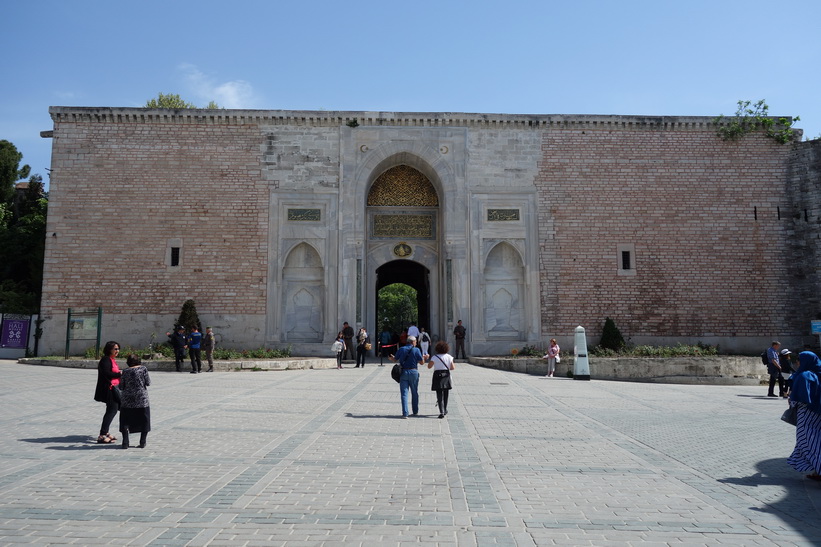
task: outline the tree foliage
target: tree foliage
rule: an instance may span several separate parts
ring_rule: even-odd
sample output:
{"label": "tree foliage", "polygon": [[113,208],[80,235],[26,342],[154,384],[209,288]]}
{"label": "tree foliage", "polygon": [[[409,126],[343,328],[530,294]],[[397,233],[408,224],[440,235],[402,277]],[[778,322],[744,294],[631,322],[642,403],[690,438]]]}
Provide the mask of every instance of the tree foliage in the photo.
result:
{"label": "tree foliage", "polygon": [[3,199],[0,199],[0,312],[9,313],[32,314],[38,312],[42,283],[46,220],[48,202],[40,175],[32,175],[29,179],[27,189],[19,191],[15,188],[15,182],[30,173],[29,166],[18,167],[22,156],[11,142],[2,140],[0,144],[0,173]]}
{"label": "tree foliage", "polygon": [[12,199],[15,191],[15,183],[19,180],[23,179],[29,176],[30,168],[27,164],[20,167],[23,156],[12,143],[6,140],[0,140],[0,203],[5,203]]}
{"label": "tree foliage", "polygon": [[617,327],[615,323],[611,318],[607,317],[605,321],[602,333],[601,340],[599,345],[603,348],[615,351],[618,351],[625,346],[625,341],[620,331]]}
{"label": "tree foliage", "polygon": [[[181,98],[179,94],[169,94],[159,93],[157,98],[153,98],[147,101],[145,107],[147,108],[180,109],[194,109],[199,108],[194,104],[188,102]],[[204,109],[217,109],[222,108],[214,101],[210,101]]]}
{"label": "tree foliage", "polygon": [[409,286],[401,283],[396,283],[383,287],[378,293],[378,318],[379,324],[376,328],[380,328],[387,324],[390,331],[397,333],[408,327],[412,323],[416,323],[418,318],[417,291]]}
{"label": "tree foliage", "polygon": [[715,118],[714,122],[717,126],[717,133],[723,140],[737,140],[749,133],[761,130],[769,137],[781,144],[787,144],[795,139],[794,123],[800,121],[800,116],[790,118],[784,117],[774,118],[768,115],[769,107],[763,99],[755,103],[749,101],[739,100],[737,103],[738,107],[734,117],[727,119],[723,114]]}
{"label": "tree foliage", "polygon": [[194,300],[190,299],[185,301],[182,307],[180,315],[177,322],[177,325],[182,326],[187,329],[190,329],[196,325],[199,331],[202,331],[202,325],[198,316],[196,306]]}

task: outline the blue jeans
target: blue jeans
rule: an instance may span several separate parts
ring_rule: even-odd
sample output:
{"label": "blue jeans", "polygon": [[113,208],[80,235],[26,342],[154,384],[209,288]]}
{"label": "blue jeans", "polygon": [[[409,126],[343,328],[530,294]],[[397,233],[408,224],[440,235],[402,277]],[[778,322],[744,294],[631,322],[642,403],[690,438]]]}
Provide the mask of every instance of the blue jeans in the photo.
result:
{"label": "blue jeans", "polygon": [[402,370],[400,378],[400,389],[402,409],[403,416],[408,416],[408,388],[411,392],[412,406],[413,414],[418,414],[419,406],[418,388],[419,378],[419,374],[417,369]]}

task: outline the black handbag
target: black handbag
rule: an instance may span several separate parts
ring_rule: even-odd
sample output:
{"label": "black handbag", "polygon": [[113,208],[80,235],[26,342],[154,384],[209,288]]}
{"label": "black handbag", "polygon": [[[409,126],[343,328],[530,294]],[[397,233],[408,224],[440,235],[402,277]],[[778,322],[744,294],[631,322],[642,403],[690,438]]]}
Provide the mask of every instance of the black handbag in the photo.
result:
{"label": "black handbag", "polygon": [[799,408],[795,405],[790,407],[781,415],[781,420],[791,425],[796,426],[797,424],[797,409]]}
{"label": "black handbag", "polygon": [[401,366],[399,363],[395,363],[391,370],[391,377],[398,383],[400,382],[401,374],[402,371]]}

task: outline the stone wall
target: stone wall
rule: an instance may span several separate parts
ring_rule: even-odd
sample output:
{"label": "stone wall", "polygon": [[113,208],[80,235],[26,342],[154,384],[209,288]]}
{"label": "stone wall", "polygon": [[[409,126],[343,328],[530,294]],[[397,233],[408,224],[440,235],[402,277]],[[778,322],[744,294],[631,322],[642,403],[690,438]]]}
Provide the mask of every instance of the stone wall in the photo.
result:
{"label": "stone wall", "polygon": [[[616,358],[590,358],[589,363],[590,378],[594,380],[610,380],[667,383],[731,385],[757,385],[769,377],[759,357],[725,356],[709,357],[641,358],[620,357]],[[515,358],[489,358],[471,357],[471,364],[496,369],[542,376],[547,373],[547,365],[544,359]],[[568,371],[573,371],[573,358],[564,358],[556,367],[554,375],[558,377],[568,377]]]}
{"label": "stone wall", "polygon": [[[374,315],[376,269],[392,259],[395,242],[369,239],[366,192],[381,171],[401,163],[423,172],[439,193],[436,238],[412,243],[417,261],[430,270],[432,334],[450,339],[457,318],[468,326],[468,351],[475,355],[505,354],[513,347],[543,343],[552,336],[569,348],[576,325],[586,326],[590,345],[596,344],[604,318],[610,316],[633,343],[709,342],[727,351],[754,351],[776,337],[791,348],[810,342],[806,321],[818,313],[821,158],[818,142],[782,146],[758,134],[730,143],[718,139],[711,118],[674,118],[346,112],[202,111],[53,107],[54,137],[42,307],[45,333],[41,346],[44,353],[63,352],[67,308],[104,307],[104,338],[144,346],[153,331],[161,341],[187,299],[195,299],[202,322],[212,325],[226,348],[293,344],[295,354],[324,355],[342,319],[377,332]],[[319,220],[304,222],[286,219],[289,209],[318,211]],[[490,210],[516,211],[516,218],[500,222],[490,217]],[[180,265],[171,266],[173,248],[179,250]],[[344,125],[357,117],[359,128]]]}

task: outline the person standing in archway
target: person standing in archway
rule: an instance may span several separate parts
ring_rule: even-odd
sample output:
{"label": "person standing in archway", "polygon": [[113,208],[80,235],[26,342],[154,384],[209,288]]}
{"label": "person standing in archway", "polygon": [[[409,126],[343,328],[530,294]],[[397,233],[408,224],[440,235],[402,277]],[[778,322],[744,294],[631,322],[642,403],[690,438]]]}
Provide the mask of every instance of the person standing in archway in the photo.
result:
{"label": "person standing in archway", "polygon": [[431,342],[430,335],[426,332],[424,328],[420,328],[420,333],[418,339],[420,348],[423,355],[429,354],[429,350]]}
{"label": "person standing in archway", "polygon": [[342,331],[345,347],[343,351],[343,359],[346,359],[349,353],[351,359],[354,359],[354,347],[352,342],[354,335],[354,329],[350,326],[348,322],[344,322]]}
{"label": "person standing in archway", "polygon": [[465,347],[466,329],[462,324],[462,320],[458,320],[457,325],[454,329],[453,333],[454,333],[456,343],[455,346],[455,358],[459,358],[459,353],[461,349],[462,358],[466,359]]}

